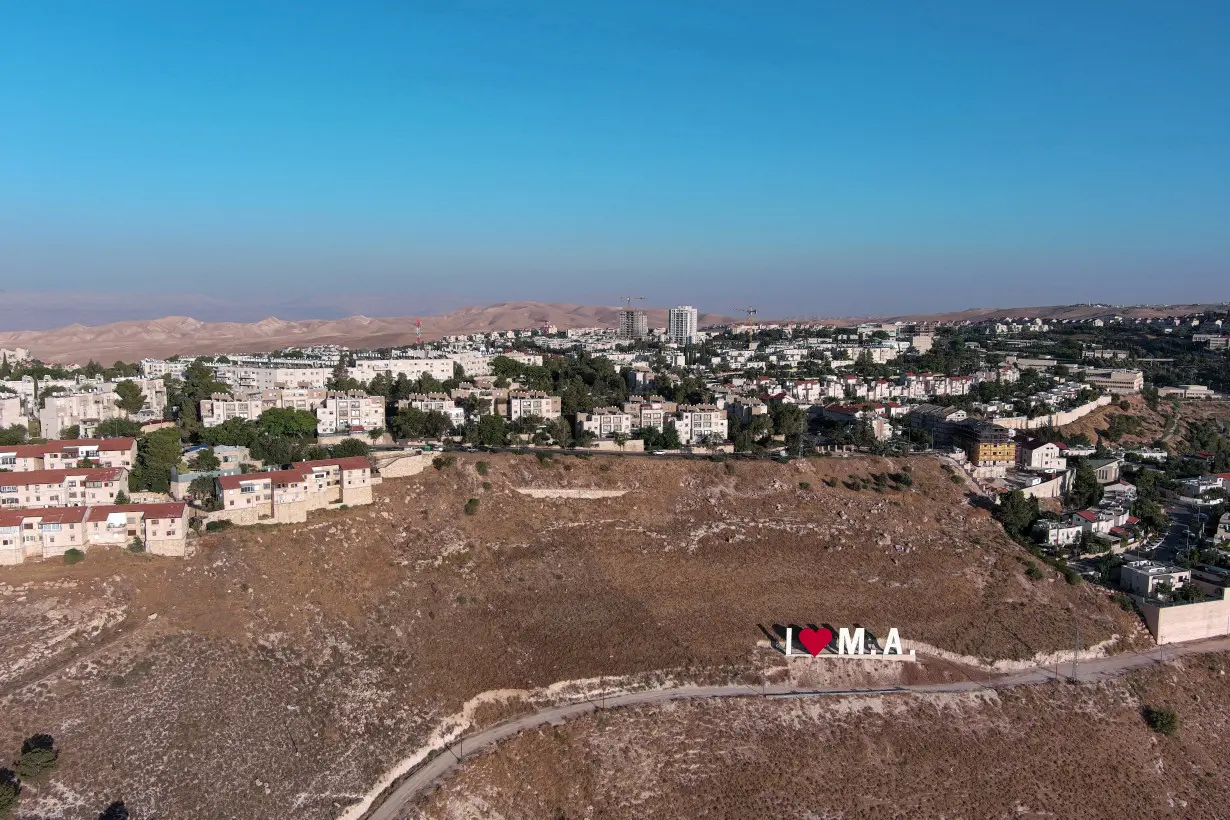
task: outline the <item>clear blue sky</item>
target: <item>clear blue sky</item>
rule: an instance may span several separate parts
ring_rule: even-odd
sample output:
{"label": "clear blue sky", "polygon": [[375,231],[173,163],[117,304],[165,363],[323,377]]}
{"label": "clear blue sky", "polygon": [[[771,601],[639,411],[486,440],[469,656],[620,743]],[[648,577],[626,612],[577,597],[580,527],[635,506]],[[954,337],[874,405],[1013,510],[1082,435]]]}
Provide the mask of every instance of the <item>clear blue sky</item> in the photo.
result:
{"label": "clear blue sky", "polygon": [[842,314],[1078,301],[1230,300],[1230,3],[1185,1],[893,2],[675,0],[450,2],[150,2],[37,0],[0,6],[0,288],[89,290],[252,291],[273,301],[294,292],[395,294],[399,314],[416,298],[472,303],[521,298],[594,302],[629,288],[659,305],[686,301],[719,312],[752,302],[766,315]]}

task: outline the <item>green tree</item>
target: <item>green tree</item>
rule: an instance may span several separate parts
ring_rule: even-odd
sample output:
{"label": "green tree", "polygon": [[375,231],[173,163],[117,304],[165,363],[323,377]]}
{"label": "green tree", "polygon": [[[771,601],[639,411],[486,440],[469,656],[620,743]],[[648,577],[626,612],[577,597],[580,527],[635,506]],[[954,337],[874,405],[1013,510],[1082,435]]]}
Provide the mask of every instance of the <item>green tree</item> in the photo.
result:
{"label": "green tree", "polygon": [[162,493],[168,492],[170,485],[170,470],[179,463],[181,454],[180,431],[175,428],[165,428],[145,434],[138,441],[137,462],[130,477],[131,489]]}
{"label": "green tree", "polygon": [[483,415],[475,422],[468,424],[465,429],[465,442],[470,443],[491,446],[500,446],[506,444],[508,435],[507,424],[502,416],[494,415]]}
{"label": "green tree", "polygon": [[215,506],[217,499],[216,486],[216,476],[211,476],[202,475],[193,479],[189,486],[188,494],[203,508],[211,509]]}
{"label": "green tree", "polygon": [[80,425],[69,425],[61,429],[60,438],[62,440],[75,440],[80,438]]}
{"label": "green tree", "polygon": [[117,491],[113,502],[118,505],[130,504],[130,499],[127,493],[122,489]]}
{"label": "green tree", "polygon": [[14,771],[0,766],[0,818],[9,818],[15,810],[20,800],[21,785]]}
{"label": "green tree", "polygon": [[291,408],[270,408],[262,413],[257,421],[257,425],[261,434],[278,438],[301,439],[316,437],[317,421],[316,415],[308,411]]}
{"label": "green tree", "polygon": [[377,427],[368,431],[367,435],[372,442],[374,444],[380,440],[385,434],[385,428],[381,427]]}
{"label": "green tree", "polygon": [[219,460],[212,448],[206,448],[198,452],[190,464],[191,468],[196,471],[207,472],[211,472],[219,470],[221,465]]}
{"label": "green tree", "polygon": [[16,424],[12,424],[6,429],[0,427],[0,445],[17,445],[26,443],[29,433],[26,427]]}
{"label": "green tree", "polygon": [[1103,487],[1097,482],[1096,472],[1086,460],[1082,459],[1077,467],[1075,475],[1067,495],[1066,501],[1069,506],[1078,509],[1084,509],[1094,506],[1101,500],[1103,493]]}
{"label": "green tree", "polygon": [[356,438],[347,438],[330,448],[330,456],[333,458],[339,458],[361,456],[367,456],[371,450],[370,445]]}
{"label": "green tree", "polygon": [[1015,490],[1002,497],[1000,505],[995,509],[995,516],[1003,526],[1006,533],[1016,541],[1025,541],[1028,537],[1034,523],[1039,517],[1040,513],[1037,498],[1028,498],[1019,490]]}
{"label": "green tree", "polygon": [[228,445],[235,446],[252,447],[262,432],[256,422],[238,418],[231,418],[219,425],[203,428],[199,432],[200,442],[211,446]]}
{"label": "green tree", "polygon": [[58,761],[58,752],[54,747],[54,741],[51,735],[44,734],[38,734],[28,738],[23,742],[21,752],[15,767],[16,774],[23,780],[37,782],[56,768]]}
{"label": "green tree", "polygon": [[1166,735],[1174,735],[1179,729],[1179,720],[1177,714],[1174,710],[1163,708],[1146,707],[1143,711],[1145,720],[1150,729],[1155,732]]}
{"label": "green tree", "polygon": [[572,427],[567,420],[562,416],[552,421],[550,428],[550,434],[555,443],[562,448],[568,448],[573,442]]}
{"label": "green tree", "polygon": [[140,436],[142,428],[139,423],[126,419],[115,418],[100,422],[95,429],[95,436],[99,438],[132,437]]}
{"label": "green tree", "polygon": [[115,388],[116,403],[119,408],[129,415],[140,412],[146,404],[146,399],[139,386],[131,380],[125,380],[118,383]]}

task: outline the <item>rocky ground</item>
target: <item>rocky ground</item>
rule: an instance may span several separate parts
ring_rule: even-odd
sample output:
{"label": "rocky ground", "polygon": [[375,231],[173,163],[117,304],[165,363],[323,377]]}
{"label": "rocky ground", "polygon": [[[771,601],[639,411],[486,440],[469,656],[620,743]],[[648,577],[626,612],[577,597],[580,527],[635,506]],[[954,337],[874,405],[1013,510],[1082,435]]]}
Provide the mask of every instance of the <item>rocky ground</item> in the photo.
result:
{"label": "rocky ground", "polygon": [[[0,749],[14,749],[35,731],[53,734],[62,751],[61,766],[50,782],[26,789],[18,818],[91,818],[120,797],[141,818],[251,817],[334,818],[467,702],[486,691],[539,689],[559,681],[601,677],[636,686],[662,681],[756,680],[782,663],[763,643],[761,627],[777,622],[859,624],[879,633],[895,625],[905,639],[981,662],[1021,660],[1070,647],[1077,624],[1084,644],[1113,651],[1143,640],[1138,622],[1088,585],[1071,586],[1048,570],[1039,582],[1025,576],[1028,559],[931,459],[911,459],[911,487],[888,479],[877,492],[873,475],[903,474],[905,464],[883,459],[819,459],[785,464],[558,457],[507,456],[462,457],[443,469],[382,484],[373,507],[316,514],[304,525],[238,528],[204,537],[197,557],[184,561],[95,550],[75,567],[52,562],[0,570]],[[526,487],[628,490],[619,498],[545,501],[515,492]],[[473,723],[489,722],[520,708],[516,698],[474,711]],[[475,515],[462,512],[469,498],[480,499]]]}
{"label": "rocky ground", "polygon": [[[966,694],[831,698],[800,701],[748,699],[690,702],[598,713],[555,727],[526,733],[468,763],[438,791],[423,797],[411,816],[423,820],[520,820],[524,818],[716,818],[1027,817],[1031,818],[1226,817],[1225,794],[1230,785],[1230,723],[1223,706],[1230,699],[1229,656],[1215,655],[1158,666],[1100,685],[1059,684]],[[1172,737],[1152,732],[1141,716],[1145,707],[1173,709],[1179,716],[1179,730]]]}

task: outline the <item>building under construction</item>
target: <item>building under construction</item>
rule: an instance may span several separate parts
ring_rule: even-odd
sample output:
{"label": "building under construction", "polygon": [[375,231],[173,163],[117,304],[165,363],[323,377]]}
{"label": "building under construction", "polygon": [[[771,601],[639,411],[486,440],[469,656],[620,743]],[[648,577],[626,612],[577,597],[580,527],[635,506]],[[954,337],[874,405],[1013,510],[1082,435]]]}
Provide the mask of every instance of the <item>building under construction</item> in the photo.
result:
{"label": "building under construction", "polygon": [[649,334],[648,320],[646,312],[628,307],[619,311],[618,336],[623,339],[638,340],[646,338]]}

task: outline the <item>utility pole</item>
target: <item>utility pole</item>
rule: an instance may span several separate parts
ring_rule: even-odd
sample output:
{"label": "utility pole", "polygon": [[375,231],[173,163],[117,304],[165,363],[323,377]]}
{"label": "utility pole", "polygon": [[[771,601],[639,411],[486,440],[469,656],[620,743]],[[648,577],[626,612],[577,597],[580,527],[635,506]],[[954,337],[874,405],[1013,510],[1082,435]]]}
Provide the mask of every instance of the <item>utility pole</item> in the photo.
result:
{"label": "utility pole", "polygon": [[1073,671],[1072,676],[1074,682],[1078,682],[1078,664],[1079,654],[1081,647],[1079,625],[1078,621],[1075,626],[1076,641],[1075,643],[1076,647],[1073,658]]}

